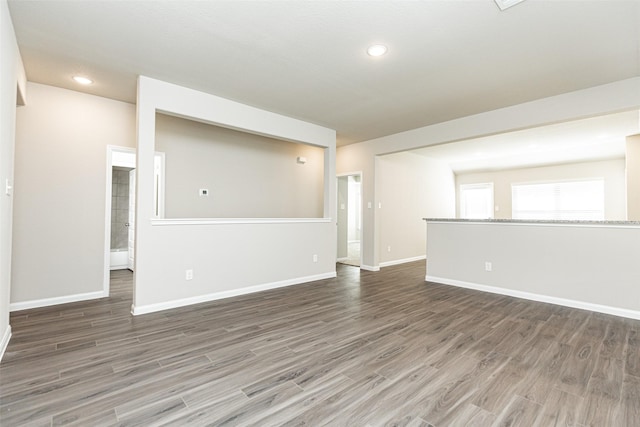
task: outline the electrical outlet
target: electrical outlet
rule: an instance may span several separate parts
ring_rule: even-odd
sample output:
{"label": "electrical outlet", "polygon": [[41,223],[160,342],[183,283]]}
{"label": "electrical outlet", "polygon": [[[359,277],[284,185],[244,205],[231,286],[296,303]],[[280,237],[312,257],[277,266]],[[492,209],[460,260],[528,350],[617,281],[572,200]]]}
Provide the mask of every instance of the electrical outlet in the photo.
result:
{"label": "electrical outlet", "polygon": [[185,280],[192,280],[193,278],[193,271],[192,269],[188,269],[186,270],[185,271]]}
{"label": "electrical outlet", "polygon": [[485,262],[485,271],[490,272],[492,271],[492,263],[490,262]]}
{"label": "electrical outlet", "polygon": [[314,263],[318,262],[318,256],[319,255],[315,254],[313,256],[313,261]]}
{"label": "electrical outlet", "polygon": [[391,246],[388,246],[387,249],[388,252],[391,252]]}

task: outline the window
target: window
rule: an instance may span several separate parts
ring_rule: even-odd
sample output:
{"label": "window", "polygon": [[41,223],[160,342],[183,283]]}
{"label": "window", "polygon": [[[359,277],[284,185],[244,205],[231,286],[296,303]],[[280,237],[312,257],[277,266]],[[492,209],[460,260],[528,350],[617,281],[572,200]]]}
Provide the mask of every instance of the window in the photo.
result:
{"label": "window", "polygon": [[604,179],[593,179],[593,180],[532,184],[512,184],[512,219],[570,220],[604,220]]}
{"label": "window", "polygon": [[460,185],[460,217],[466,219],[484,219],[493,218],[493,183],[482,183],[478,184]]}

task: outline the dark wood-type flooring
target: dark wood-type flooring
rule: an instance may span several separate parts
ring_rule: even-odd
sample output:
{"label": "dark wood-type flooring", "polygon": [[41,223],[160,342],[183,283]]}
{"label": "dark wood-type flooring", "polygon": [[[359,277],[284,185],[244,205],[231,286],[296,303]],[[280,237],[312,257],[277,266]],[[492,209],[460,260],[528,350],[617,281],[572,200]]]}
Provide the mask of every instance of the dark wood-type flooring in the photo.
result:
{"label": "dark wood-type flooring", "polygon": [[342,265],[336,278],[136,317],[130,315],[132,275],[128,272],[113,272],[111,298],[12,313],[13,336],[0,367],[0,426],[80,425],[85,426],[113,425],[372,426],[624,426],[640,426],[640,322],[596,313],[424,282],[424,261],[385,268],[377,274]]}

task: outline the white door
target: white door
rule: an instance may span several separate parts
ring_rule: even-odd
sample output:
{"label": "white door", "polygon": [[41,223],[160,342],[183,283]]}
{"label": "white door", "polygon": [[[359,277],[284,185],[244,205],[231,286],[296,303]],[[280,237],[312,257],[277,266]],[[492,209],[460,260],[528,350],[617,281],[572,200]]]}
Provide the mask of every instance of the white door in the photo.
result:
{"label": "white door", "polygon": [[128,268],[133,271],[134,269],[134,263],[135,255],[134,251],[135,241],[135,199],[136,171],[134,169],[129,172],[129,201],[128,224]]}

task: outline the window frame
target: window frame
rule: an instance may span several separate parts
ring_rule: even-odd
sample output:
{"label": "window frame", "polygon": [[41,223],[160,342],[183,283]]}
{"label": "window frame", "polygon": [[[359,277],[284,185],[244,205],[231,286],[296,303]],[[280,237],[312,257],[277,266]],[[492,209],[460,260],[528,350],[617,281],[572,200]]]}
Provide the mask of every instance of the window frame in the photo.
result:
{"label": "window frame", "polygon": [[[484,183],[462,184],[459,185],[459,218],[464,219],[494,219],[495,213],[495,205],[494,182],[482,182]],[[475,189],[485,189],[490,190],[489,211],[489,216],[482,218],[477,218],[469,217],[465,215],[466,211],[466,202],[463,196],[465,190],[473,190]]]}

